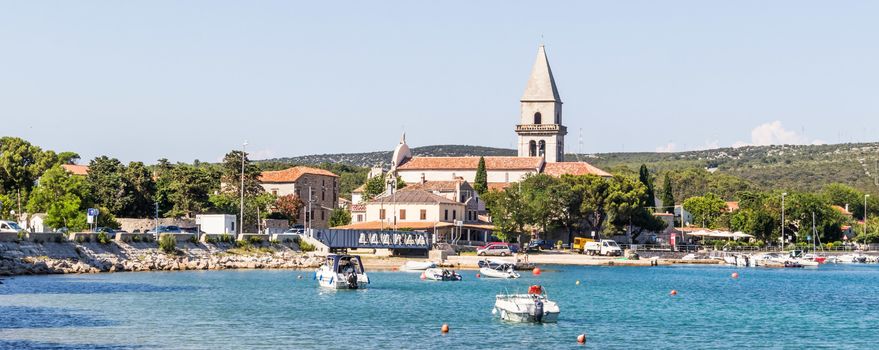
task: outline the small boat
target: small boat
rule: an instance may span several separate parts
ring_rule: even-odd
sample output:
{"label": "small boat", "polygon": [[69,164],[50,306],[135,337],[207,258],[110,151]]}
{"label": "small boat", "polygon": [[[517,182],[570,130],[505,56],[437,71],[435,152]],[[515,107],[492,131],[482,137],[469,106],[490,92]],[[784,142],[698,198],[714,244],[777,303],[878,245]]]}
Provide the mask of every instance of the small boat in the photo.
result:
{"label": "small boat", "polygon": [[422,274],[422,279],[425,279],[439,281],[458,281],[462,280],[462,276],[458,274],[452,270],[437,268],[431,268],[425,270]]}
{"label": "small boat", "polygon": [[484,259],[477,262],[479,268],[488,267],[493,269],[498,267],[499,266],[507,264],[513,264],[512,262],[504,261],[505,260],[491,259]]}
{"label": "small boat", "polygon": [[480,272],[482,276],[486,277],[495,278],[504,278],[513,279],[521,277],[517,272],[516,273],[512,264],[507,263],[499,265],[494,268],[488,267],[488,266],[480,268]]}
{"label": "small boat", "polygon": [[527,294],[500,294],[496,296],[496,302],[492,313],[498,315],[503,320],[513,322],[527,322],[544,323],[557,322],[560,310],[557,303],[548,299],[544,289],[538,285],[532,285],[529,289]]}
{"label": "small boat", "polygon": [[399,270],[404,271],[423,271],[427,269],[434,268],[436,267],[436,263],[428,261],[424,262],[420,261],[408,261],[400,266]]}
{"label": "small boat", "polygon": [[320,266],[316,272],[315,277],[320,286],[336,289],[356,289],[366,287],[369,283],[369,279],[363,267],[360,256],[331,254],[326,257],[324,264]]}

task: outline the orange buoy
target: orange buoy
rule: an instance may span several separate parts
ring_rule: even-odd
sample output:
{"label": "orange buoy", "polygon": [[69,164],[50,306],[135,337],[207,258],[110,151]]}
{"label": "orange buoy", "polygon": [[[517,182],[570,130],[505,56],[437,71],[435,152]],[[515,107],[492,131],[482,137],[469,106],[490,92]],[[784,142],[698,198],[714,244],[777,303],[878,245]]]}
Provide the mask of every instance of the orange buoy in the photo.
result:
{"label": "orange buoy", "polygon": [[670,295],[674,296],[677,295],[677,291],[675,290],[671,290]]}
{"label": "orange buoy", "polygon": [[441,328],[441,332],[444,333],[448,333],[449,331],[449,325],[444,323]]}
{"label": "orange buoy", "polygon": [[481,276],[478,272],[476,275],[476,278],[480,278]]}
{"label": "orange buoy", "polygon": [[734,272],[731,274],[731,278],[736,279],[740,276],[739,275],[738,272]]}
{"label": "orange buoy", "polygon": [[533,274],[536,275],[540,275],[541,273],[541,269],[539,267],[535,267],[532,271]]}
{"label": "orange buoy", "polygon": [[586,342],[586,335],[584,334],[580,334],[579,336],[578,334],[577,341],[578,343],[583,344]]}

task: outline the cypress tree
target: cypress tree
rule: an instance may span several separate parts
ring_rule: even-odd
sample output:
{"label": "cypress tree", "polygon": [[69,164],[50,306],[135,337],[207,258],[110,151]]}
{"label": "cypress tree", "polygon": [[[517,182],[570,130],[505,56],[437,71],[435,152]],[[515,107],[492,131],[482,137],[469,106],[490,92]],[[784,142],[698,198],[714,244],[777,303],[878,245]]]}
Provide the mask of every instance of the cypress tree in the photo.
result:
{"label": "cypress tree", "polygon": [[674,206],[675,204],[671,179],[667,172],[664,177],[663,186],[663,191],[661,196],[661,200],[664,206],[663,211],[667,213],[674,213]]}
{"label": "cypress tree", "polygon": [[649,171],[645,164],[642,164],[639,171],[639,177],[640,181],[644,184],[647,189],[645,196],[645,206],[649,206],[651,207],[655,205],[655,196],[653,183],[650,177]]}
{"label": "cypress tree", "polygon": [[475,181],[473,185],[474,188],[480,196],[484,194],[488,190],[487,175],[485,161],[484,157],[480,157],[475,177]]}

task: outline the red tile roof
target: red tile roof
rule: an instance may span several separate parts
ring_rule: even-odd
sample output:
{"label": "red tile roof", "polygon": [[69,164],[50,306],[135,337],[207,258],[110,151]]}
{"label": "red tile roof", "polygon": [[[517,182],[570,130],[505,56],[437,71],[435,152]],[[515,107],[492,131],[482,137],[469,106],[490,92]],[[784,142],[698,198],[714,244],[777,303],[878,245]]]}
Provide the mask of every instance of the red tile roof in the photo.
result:
{"label": "red tile roof", "polygon": [[737,201],[727,201],[726,204],[727,209],[730,213],[739,209],[739,202]]}
{"label": "red tile roof", "polygon": [[456,191],[459,183],[466,189],[470,187],[463,184],[467,182],[462,179],[458,180],[450,181],[427,181],[423,183],[417,183],[409,184],[401,190],[414,190],[437,191],[445,192],[452,191]]}
{"label": "red tile roof", "polygon": [[557,163],[546,163],[543,169],[543,173],[554,176],[569,175],[594,175],[604,177],[609,177],[613,175],[588,163],[584,162],[559,162]]}
{"label": "red tile roof", "polygon": [[444,197],[422,190],[409,190],[407,191],[397,191],[396,193],[376,198],[368,202],[369,204],[378,203],[390,203],[411,204],[415,203],[422,204],[462,204]]}
{"label": "red tile roof", "polygon": [[88,174],[89,167],[84,165],[68,164],[62,164],[61,167],[70,173],[74,175],[80,175],[84,176]]}
{"label": "red tile roof", "polygon": [[842,214],[848,216],[852,216],[853,214],[845,209],[844,207],[836,205],[833,205],[832,208],[836,210]]}
{"label": "red tile roof", "polygon": [[506,182],[489,182],[488,185],[489,190],[503,190],[512,185],[514,183]]}
{"label": "red tile roof", "polygon": [[302,166],[296,166],[284,170],[274,171],[266,171],[261,173],[259,177],[259,181],[265,183],[288,183],[297,181],[301,176],[305,174],[329,176],[334,177],[338,177],[338,175],[326,170]]}
{"label": "red tile roof", "polygon": [[[473,170],[477,169],[480,157],[413,157],[397,168],[404,170],[438,169],[449,170]],[[485,157],[486,170],[538,170],[543,162],[542,157]]]}

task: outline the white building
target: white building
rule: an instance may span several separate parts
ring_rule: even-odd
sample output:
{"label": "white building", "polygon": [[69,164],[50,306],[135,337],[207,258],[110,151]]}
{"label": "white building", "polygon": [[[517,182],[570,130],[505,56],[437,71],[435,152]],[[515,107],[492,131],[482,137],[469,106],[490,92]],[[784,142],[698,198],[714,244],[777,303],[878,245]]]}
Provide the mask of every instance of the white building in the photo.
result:
{"label": "white building", "polygon": [[220,214],[198,214],[195,219],[200,231],[209,234],[232,234],[236,233],[236,215]]}

